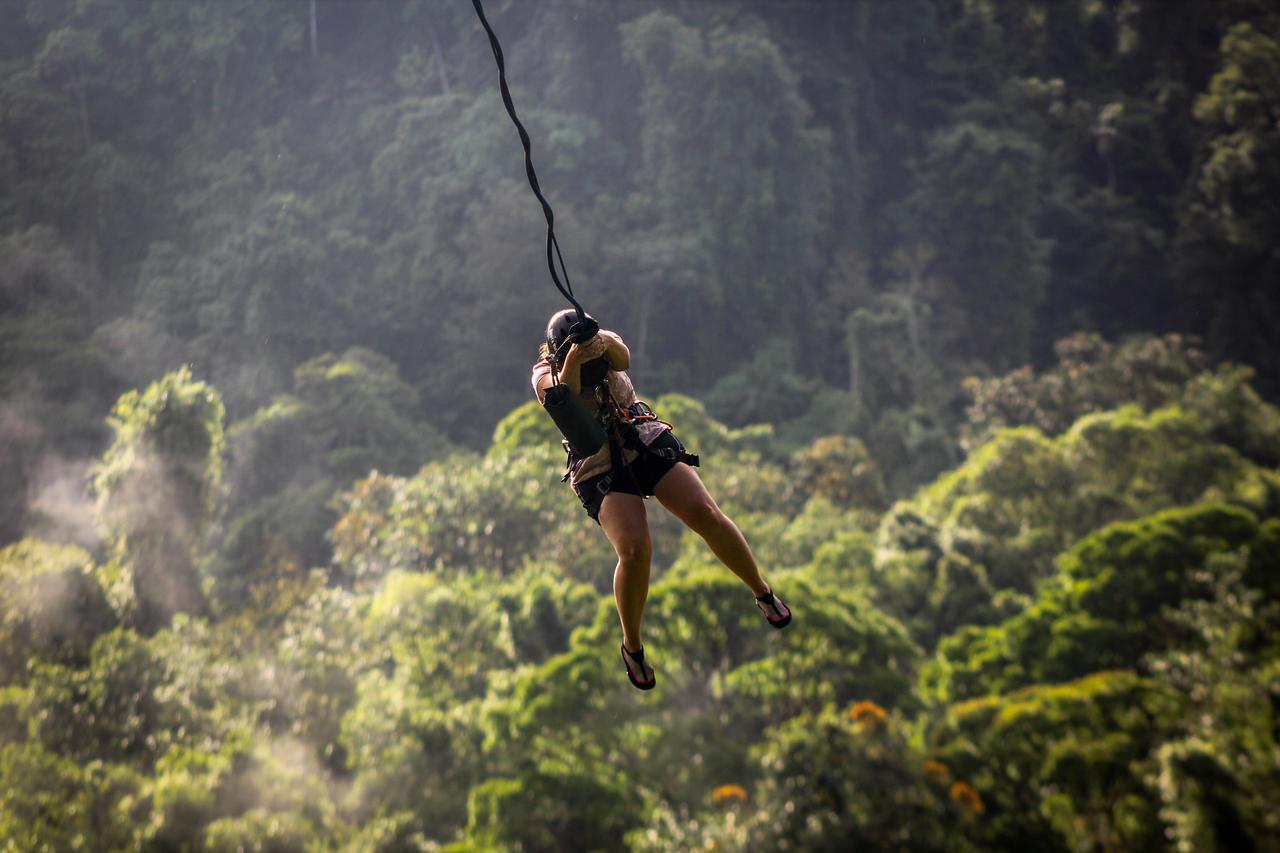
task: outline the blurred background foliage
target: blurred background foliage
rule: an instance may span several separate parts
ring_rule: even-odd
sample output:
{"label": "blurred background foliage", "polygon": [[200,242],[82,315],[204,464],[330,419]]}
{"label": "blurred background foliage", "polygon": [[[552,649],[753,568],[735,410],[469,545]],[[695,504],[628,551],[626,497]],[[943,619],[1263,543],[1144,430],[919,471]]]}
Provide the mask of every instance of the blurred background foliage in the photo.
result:
{"label": "blurred background foliage", "polygon": [[699,539],[651,502],[654,562],[645,638],[661,677],[653,694],[636,694],[617,665],[611,548],[562,484],[558,433],[529,395],[527,371],[556,298],[543,273],[543,229],[498,97],[489,50],[468,3],[310,0],[12,0],[0,36],[0,749],[0,840],[11,849],[686,850],[1271,850],[1280,836],[1280,340],[1280,15],[1264,0],[1172,4],[1155,0],[611,3],[489,2],[579,295],[631,348],[638,389],[704,461],[703,476],[798,615],[787,632],[773,633]]}

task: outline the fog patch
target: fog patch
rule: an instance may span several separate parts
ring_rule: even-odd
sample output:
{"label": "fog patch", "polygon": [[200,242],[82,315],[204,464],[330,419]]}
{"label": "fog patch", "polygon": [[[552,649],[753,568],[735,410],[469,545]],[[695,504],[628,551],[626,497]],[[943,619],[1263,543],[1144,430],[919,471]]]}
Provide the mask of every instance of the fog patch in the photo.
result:
{"label": "fog patch", "polygon": [[7,463],[12,449],[26,443],[37,441],[43,437],[43,430],[39,424],[23,406],[10,403],[0,403],[0,461]]}
{"label": "fog patch", "polygon": [[146,319],[126,315],[101,326],[93,333],[93,342],[109,354],[113,371],[130,387],[142,388],[184,363],[184,347],[182,342]]}
{"label": "fog patch", "polygon": [[306,744],[292,737],[268,737],[259,740],[240,767],[223,782],[217,818],[208,825],[204,833],[206,843],[212,849],[246,849],[246,844],[263,845],[254,849],[300,849],[307,839],[330,835],[336,827],[336,809],[326,783],[326,774]]}
{"label": "fog patch", "polygon": [[96,524],[94,509],[89,487],[94,459],[67,459],[57,454],[49,454],[42,458],[31,473],[27,486],[27,534],[52,543],[77,545],[92,551],[98,547],[101,541]]}
{"label": "fog patch", "polygon": [[198,482],[202,460],[161,460],[152,453],[135,450],[127,465],[99,480],[96,513],[99,528],[116,558],[127,568],[135,605],[137,626],[147,632],[167,626],[173,615],[180,612],[202,615],[208,610],[197,565],[204,542],[207,509],[193,483]]}
{"label": "fog patch", "polygon": [[0,544],[22,538],[26,511],[28,507],[28,487],[33,466],[45,442],[45,432],[31,403],[11,399],[0,402]]}

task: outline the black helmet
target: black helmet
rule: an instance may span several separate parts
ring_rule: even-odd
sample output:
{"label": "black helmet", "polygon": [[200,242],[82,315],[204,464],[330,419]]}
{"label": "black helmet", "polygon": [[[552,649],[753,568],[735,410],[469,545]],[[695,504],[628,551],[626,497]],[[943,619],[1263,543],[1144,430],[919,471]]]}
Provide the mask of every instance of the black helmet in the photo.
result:
{"label": "black helmet", "polygon": [[[578,321],[577,311],[573,309],[565,309],[554,314],[548,322],[546,329],[546,342],[553,358],[558,365],[562,361],[565,348],[573,332],[577,331]],[[592,316],[584,313],[588,328],[593,333],[598,330],[598,325]]]}

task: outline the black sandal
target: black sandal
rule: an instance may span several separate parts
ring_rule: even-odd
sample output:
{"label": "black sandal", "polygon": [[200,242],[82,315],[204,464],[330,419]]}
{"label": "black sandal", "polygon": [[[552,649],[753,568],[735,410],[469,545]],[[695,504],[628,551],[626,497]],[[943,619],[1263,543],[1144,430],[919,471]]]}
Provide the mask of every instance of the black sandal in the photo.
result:
{"label": "black sandal", "polygon": [[627,670],[628,678],[635,687],[641,690],[650,690],[656,685],[656,675],[653,668],[645,658],[643,646],[637,653],[629,652],[622,644],[620,648],[623,660]]}
{"label": "black sandal", "polygon": [[765,616],[770,625],[776,629],[781,629],[787,626],[792,620],[792,613],[785,604],[771,589],[765,596],[755,598],[757,606]]}

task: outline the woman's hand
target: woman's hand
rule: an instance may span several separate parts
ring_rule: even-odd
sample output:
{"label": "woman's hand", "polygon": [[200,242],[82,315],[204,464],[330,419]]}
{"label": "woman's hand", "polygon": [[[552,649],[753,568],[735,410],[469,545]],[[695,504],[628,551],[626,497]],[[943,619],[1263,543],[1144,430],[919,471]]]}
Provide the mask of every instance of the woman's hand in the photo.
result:
{"label": "woman's hand", "polygon": [[573,393],[577,394],[581,392],[581,369],[582,365],[604,354],[607,343],[597,335],[588,341],[581,343],[573,343],[566,353],[558,377],[559,381],[569,386]]}
{"label": "woman's hand", "polygon": [[582,350],[581,359],[584,364],[604,355],[608,346],[608,342],[603,335],[598,334],[581,346]]}
{"label": "woman's hand", "polygon": [[565,364],[581,365],[600,357],[604,355],[609,343],[600,335],[596,335],[588,341],[581,343],[575,343],[571,345],[565,357]]}
{"label": "woman's hand", "polygon": [[586,342],[572,344],[566,353],[562,367],[559,373],[559,380],[570,387],[574,393],[580,393],[581,388],[580,373],[582,365],[602,357],[606,358],[613,370],[625,370],[629,365],[629,351],[616,334],[611,332],[602,331]]}

